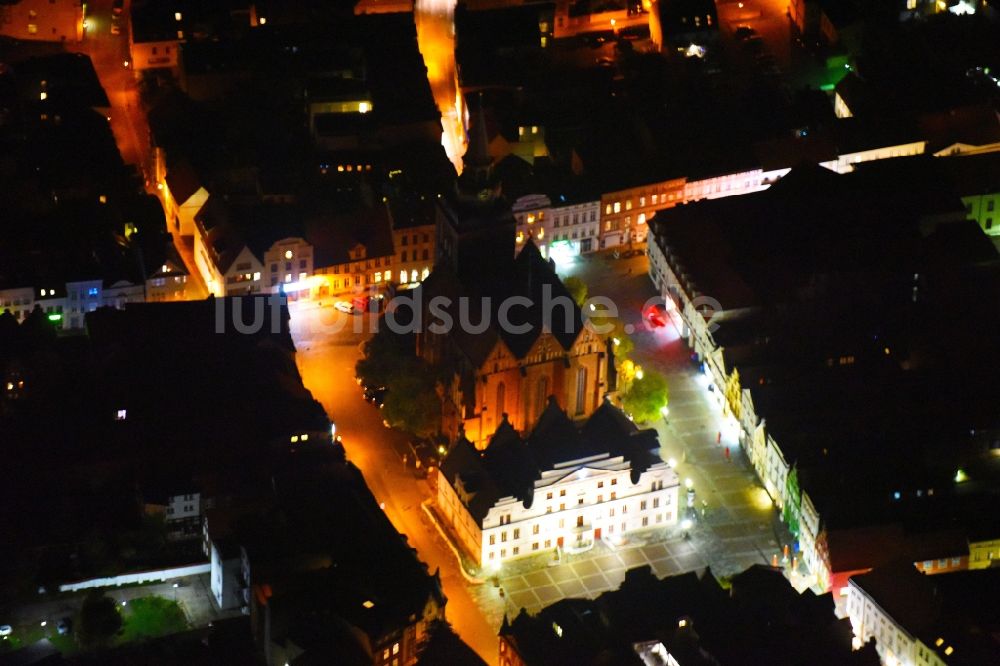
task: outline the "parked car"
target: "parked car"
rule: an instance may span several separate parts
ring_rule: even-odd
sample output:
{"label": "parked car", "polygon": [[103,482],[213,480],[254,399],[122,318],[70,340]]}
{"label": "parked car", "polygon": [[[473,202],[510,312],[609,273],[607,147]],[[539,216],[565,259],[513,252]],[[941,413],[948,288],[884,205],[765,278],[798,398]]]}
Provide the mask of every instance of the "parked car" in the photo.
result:
{"label": "parked car", "polygon": [[366,387],[364,391],[364,397],[367,402],[371,403],[380,408],[383,406],[385,396],[387,392],[387,387]]}
{"label": "parked car", "polygon": [[443,455],[446,450],[443,445],[435,443],[432,439],[419,438],[409,441],[410,454],[413,458],[413,463],[416,470],[422,474],[426,474],[433,468],[438,466]]}
{"label": "parked car", "polygon": [[57,622],[56,628],[59,635],[66,635],[72,632],[72,619],[68,617],[64,617]]}
{"label": "parked car", "polygon": [[347,301],[341,301],[335,302],[334,308],[339,311],[348,314],[353,314],[355,310],[353,304]]}

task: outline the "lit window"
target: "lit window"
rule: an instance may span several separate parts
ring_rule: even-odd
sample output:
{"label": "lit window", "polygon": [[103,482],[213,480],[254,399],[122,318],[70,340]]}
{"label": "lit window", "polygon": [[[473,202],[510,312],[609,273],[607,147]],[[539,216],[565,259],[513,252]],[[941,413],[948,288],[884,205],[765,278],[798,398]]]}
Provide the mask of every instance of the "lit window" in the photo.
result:
{"label": "lit window", "polygon": [[380,272],[375,272],[374,275],[374,281],[379,284],[382,280],[382,273]]}
{"label": "lit window", "polygon": [[421,276],[421,280],[422,280],[426,279],[429,275],[429,268],[425,267],[422,272]]}
{"label": "lit window", "polygon": [[292,259],[294,253],[290,250],[286,250],[284,254],[285,259]]}
{"label": "lit window", "polygon": [[283,280],[287,283],[291,283],[292,281],[292,276],[290,273],[285,275],[285,280]]}
{"label": "lit window", "polygon": [[533,134],[537,134],[539,130],[540,129],[536,126],[532,126],[531,129],[531,133]]}
{"label": "lit window", "polygon": [[[307,272],[300,272],[299,275],[299,280],[303,280],[308,276]],[[257,275],[259,274],[254,274]]]}
{"label": "lit window", "polygon": [[261,277],[261,276],[260,272],[254,272],[253,275],[253,280],[255,281],[259,281]]}
{"label": "lit window", "polygon": [[[364,101],[359,103],[359,112],[363,114],[371,111],[372,105],[368,102]],[[361,168],[359,165],[358,169],[360,172]]]}
{"label": "lit window", "polygon": [[125,409],[119,409],[116,413],[116,420],[121,421],[126,420],[127,416],[127,410]]}
{"label": "lit window", "polygon": [[399,653],[400,647],[399,643],[395,643],[392,647],[392,654],[395,655]]}
{"label": "lit window", "polygon": [[416,269],[415,269],[411,271],[410,280],[412,282],[417,282],[418,280],[418,274]]}
{"label": "lit window", "polygon": [[387,282],[392,280],[392,270],[388,270],[384,272],[384,278]]}
{"label": "lit window", "polygon": [[174,17],[176,22],[177,21],[181,21],[182,19],[182,13],[180,12],[175,12]]}
{"label": "lit window", "polygon": [[408,282],[407,276],[407,272],[404,270],[400,272],[400,282],[404,284]]}
{"label": "lit window", "polygon": [[614,213],[619,213],[621,209],[621,203],[616,201],[613,205],[613,209]]}

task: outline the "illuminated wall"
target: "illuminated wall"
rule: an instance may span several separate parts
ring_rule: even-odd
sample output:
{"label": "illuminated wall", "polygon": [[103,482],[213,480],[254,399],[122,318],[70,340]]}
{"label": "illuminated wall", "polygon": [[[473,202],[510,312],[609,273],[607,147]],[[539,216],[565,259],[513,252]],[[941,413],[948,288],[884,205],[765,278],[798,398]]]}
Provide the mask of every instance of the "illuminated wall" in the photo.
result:
{"label": "illuminated wall", "polygon": [[22,40],[57,42],[80,41],[83,35],[83,25],[84,11],[80,0],[22,0],[14,4],[8,5],[0,4],[0,35]]}

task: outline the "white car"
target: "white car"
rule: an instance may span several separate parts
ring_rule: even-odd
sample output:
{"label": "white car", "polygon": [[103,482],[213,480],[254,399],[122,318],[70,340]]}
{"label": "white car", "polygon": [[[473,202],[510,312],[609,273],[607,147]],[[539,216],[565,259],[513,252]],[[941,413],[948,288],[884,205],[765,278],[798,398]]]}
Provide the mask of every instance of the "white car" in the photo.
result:
{"label": "white car", "polygon": [[337,301],[333,307],[337,310],[351,315],[354,311],[354,305],[347,301]]}
{"label": "white car", "polygon": [[0,637],[6,637],[11,635],[13,630],[11,626],[5,624],[0,626]]}

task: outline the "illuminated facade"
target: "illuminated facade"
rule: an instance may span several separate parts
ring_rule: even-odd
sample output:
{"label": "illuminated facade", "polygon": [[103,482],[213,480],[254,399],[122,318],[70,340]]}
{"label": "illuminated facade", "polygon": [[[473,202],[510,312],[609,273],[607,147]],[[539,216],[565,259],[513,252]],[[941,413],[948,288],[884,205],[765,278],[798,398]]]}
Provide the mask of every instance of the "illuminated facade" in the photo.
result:
{"label": "illuminated facade", "polygon": [[0,4],[0,35],[20,40],[56,42],[78,42],[83,39],[84,29],[84,6],[80,0],[20,0],[11,4]]}
{"label": "illuminated facade", "polygon": [[600,539],[624,543],[630,533],[676,525],[678,518],[678,477],[659,457],[655,431],[641,431],[607,401],[578,431],[565,411],[552,399],[525,440],[506,421],[501,425],[482,454],[465,438],[455,443],[439,470],[437,506],[469,553],[484,567],[498,568],[507,561],[556,549],[573,552],[589,549]]}
{"label": "illuminated facade", "polygon": [[558,264],[561,257],[570,257],[596,250],[599,245],[599,230],[600,204],[598,200],[556,205],[547,196],[534,194],[522,197],[513,203],[512,209],[517,223],[515,239],[517,253],[530,238],[538,247],[544,257],[552,257]]}
{"label": "illuminated facade", "polygon": [[390,270],[383,272],[379,279],[383,282],[396,284],[402,287],[415,286],[428,276],[433,265],[435,253],[434,242],[434,224],[429,224],[393,230],[395,256]]}

